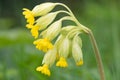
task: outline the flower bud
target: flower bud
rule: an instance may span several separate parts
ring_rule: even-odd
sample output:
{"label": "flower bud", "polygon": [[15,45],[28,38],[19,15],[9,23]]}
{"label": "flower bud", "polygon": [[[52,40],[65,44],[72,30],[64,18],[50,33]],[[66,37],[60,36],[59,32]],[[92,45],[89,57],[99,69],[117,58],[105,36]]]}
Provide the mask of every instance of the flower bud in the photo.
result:
{"label": "flower bud", "polygon": [[42,62],[42,64],[46,64],[50,66],[55,62],[57,51],[55,47],[52,49],[51,49],[46,53]]}
{"label": "flower bud", "polygon": [[40,18],[36,20],[36,24],[34,25],[40,26],[40,30],[42,30],[46,28],[55,18],[57,14],[57,12],[54,12],[50,13],[41,17]]}
{"label": "flower bud", "polygon": [[56,5],[55,3],[48,2],[46,3],[45,3],[35,6],[32,11],[35,17],[36,16],[41,16],[46,14],[52,10]]}
{"label": "flower bud", "polygon": [[60,32],[62,23],[61,20],[59,20],[55,22],[49,26],[46,30],[41,33],[42,37],[45,38],[50,39],[48,40],[53,40],[59,33]]}
{"label": "flower bud", "polygon": [[59,56],[66,58],[68,57],[70,46],[70,41],[66,36],[61,43],[58,47],[59,47],[59,52],[58,50]]}
{"label": "flower bud", "polygon": [[[75,36],[73,39],[72,46],[72,55],[77,65],[82,65],[83,63],[83,57],[81,48],[82,44],[81,39],[80,40],[79,36]],[[81,44],[81,45],[80,46],[80,44]]]}

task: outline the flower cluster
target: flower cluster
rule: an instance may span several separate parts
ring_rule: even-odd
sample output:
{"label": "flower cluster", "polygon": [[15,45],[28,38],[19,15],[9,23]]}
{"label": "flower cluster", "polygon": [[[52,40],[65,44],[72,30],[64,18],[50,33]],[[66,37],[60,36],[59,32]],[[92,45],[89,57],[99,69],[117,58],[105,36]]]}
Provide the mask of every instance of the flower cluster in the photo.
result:
{"label": "flower cluster", "polygon": [[[24,10],[23,14],[27,20],[27,25],[25,26],[29,29],[31,29],[32,36],[36,39],[35,40],[33,43],[36,47],[38,49],[46,53],[44,56],[42,63],[43,66],[37,67],[36,70],[46,75],[50,76],[50,72],[49,68],[57,59],[56,66],[65,68],[66,67],[68,66],[67,59],[69,55],[72,55],[75,61],[76,65],[80,66],[81,65],[83,64],[83,57],[81,47],[82,49],[82,41],[80,37],[80,34],[86,32],[86,28],[80,24],[73,14],[71,10],[65,5],[61,3],[54,3],[48,2],[36,6],[31,10],[25,8],[22,10]],[[68,10],[61,10],[53,12],[52,11],[57,5],[65,7]],[[74,21],[75,25],[71,25],[63,26],[63,24],[62,22],[66,20]],[[57,20],[56,18],[58,14],[66,14],[66,16],[64,16],[61,18]]]}

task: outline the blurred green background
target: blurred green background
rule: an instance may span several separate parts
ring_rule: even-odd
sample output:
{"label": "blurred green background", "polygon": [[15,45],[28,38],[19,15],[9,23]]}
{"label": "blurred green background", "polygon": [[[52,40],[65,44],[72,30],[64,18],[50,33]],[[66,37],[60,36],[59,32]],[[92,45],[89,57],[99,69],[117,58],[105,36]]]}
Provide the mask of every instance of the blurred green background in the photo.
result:
{"label": "blurred green background", "polygon": [[51,75],[50,77],[44,76],[44,75],[40,73],[35,71],[35,68],[41,64],[43,56],[43,53],[42,53],[36,49],[34,45],[32,44],[34,39],[33,38],[30,33],[28,29],[25,28],[26,22],[23,15],[22,14],[22,8],[27,7],[25,8],[31,9],[36,5],[45,2],[49,1],[54,2],[61,2],[69,6],[77,18],[81,23],[82,24],[90,28],[93,32],[97,41],[101,54],[103,63],[104,65],[106,80],[120,80],[120,75],[119,77],[120,71],[120,20],[120,4],[119,6],[120,1],[118,0],[0,0],[0,80],[100,80],[95,58],[91,44],[88,36],[86,35],[82,35],[83,45],[84,65],[80,67],[75,66],[75,64],[72,58],[71,57],[68,61],[69,63],[69,67],[64,69],[56,67],[55,64],[51,67]]}

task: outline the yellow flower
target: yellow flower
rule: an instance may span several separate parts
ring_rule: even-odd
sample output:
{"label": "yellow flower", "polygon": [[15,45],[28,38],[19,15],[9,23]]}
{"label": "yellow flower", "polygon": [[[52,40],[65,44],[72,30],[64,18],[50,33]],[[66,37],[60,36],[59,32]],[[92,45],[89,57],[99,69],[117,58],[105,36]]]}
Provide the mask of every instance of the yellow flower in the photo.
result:
{"label": "yellow flower", "polygon": [[77,35],[79,34],[75,35],[74,39],[73,37],[72,46],[72,55],[75,61],[77,66],[79,66],[83,64],[83,56],[81,46],[82,48],[82,41],[80,37]]}
{"label": "yellow flower", "polygon": [[35,44],[37,49],[41,50],[45,52],[48,51],[48,50],[53,48],[53,46],[51,42],[46,38],[42,39],[39,39],[33,42],[33,44]]}
{"label": "yellow flower", "polygon": [[39,26],[33,26],[31,30],[32,36],[36,38],[37,38],[39,33],[38,34]]}
{"label": "yellow flower", "polygon": [[50,71],[48,67],[48,65],[44,64],[44,65],[36,68],[36,71],[39,71],[44,74],[50,76]]}
{"label": "yellow flower", "polygon": [[28,10],[30,9],[23,8],[24,12],[23,11],[23,15],[25,15],[26,20],[27,18],[27,23],[31,24],[32,26],[34,23],[34,16],[32,12],[33,11]]}
{"label": "yellow flower", "polygon": [[56,64],[56,66],[61,67],[67,67],[68,65],[64,57],[60,57],[60,59]]}

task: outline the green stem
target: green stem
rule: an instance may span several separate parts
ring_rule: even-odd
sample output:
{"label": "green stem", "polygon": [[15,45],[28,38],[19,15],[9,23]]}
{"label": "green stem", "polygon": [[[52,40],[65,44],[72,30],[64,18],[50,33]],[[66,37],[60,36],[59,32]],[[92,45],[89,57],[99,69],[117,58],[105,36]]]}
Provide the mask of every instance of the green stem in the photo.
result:
{"label": "green stem", "polygon": [[100,54],[96,41],[93,34],[91,30],[87,31],[90,33],[88,33],[91,40],[91,41],[94,51],[97,63],[100,75],[101,80],[105,80],[104,69],[103,70],[103,65]]}

